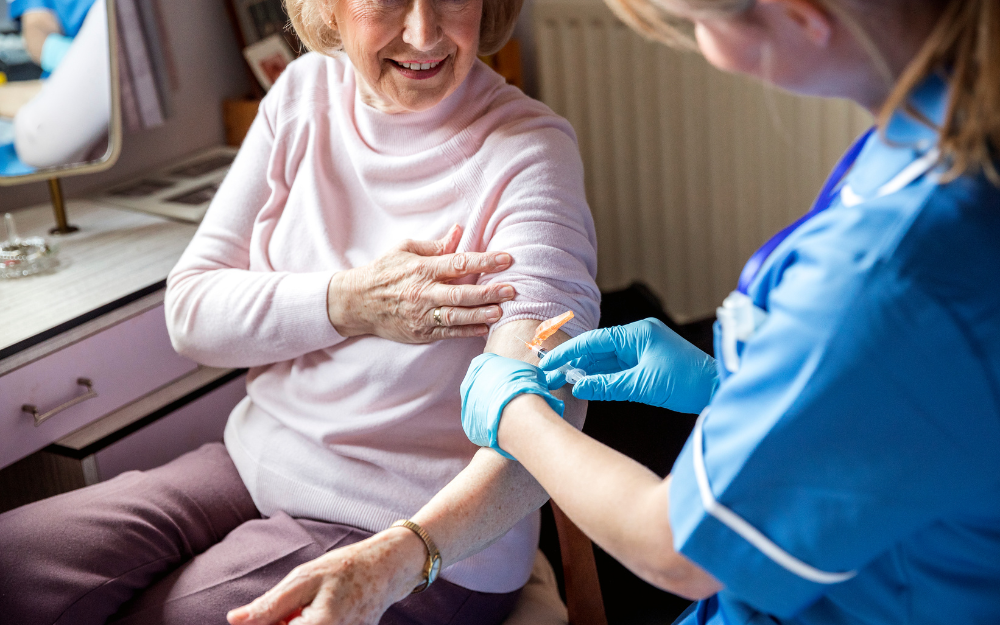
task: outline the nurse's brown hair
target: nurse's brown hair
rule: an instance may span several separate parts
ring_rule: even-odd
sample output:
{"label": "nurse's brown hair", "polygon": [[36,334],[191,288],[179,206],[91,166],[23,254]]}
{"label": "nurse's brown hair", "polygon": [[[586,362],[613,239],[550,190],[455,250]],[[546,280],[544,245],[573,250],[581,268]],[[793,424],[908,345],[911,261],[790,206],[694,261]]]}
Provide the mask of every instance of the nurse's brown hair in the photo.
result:
{"label": "nurse's brown hair", "polygon": [[[328,55],[341,49],[341,39],[338,31],[332,23],[332,7],[334,2],[351,0],[284,0],[285,7],[293,28],[300,39],[308,49]],[[483,0],[483,6],[480,30],[479,55],[488,55],[497,52],[509,39],[513,31],[524,0]]]}
{"label": "nurse's brown hair", "polygon": [[[929,8],[941,11],[937,23],[920,50],[898,79],[879,116],[879,124],[883,129],[897,109],[906,109],[910,94],[930,75],[940,73],[948,79],[951,90],[947,113],[938,130],[943,163],[949,168],[946,180],[960,175],[984,173],[995,184],[1000,186],[1000,43],[1000,0],[924,0]],[[671,7],[720,16],[733,15],[753,7],[754,0],[604,0],[624,22],[643,35],[676,47],[695,49],[690,26],[676,19],[671,11]],[[859,0],[815,0],[848,25],[881,68],[887,68],[871,36],[852,15],[851,6]],[[860,0],[864,3],[890,0]]]}
{"label": "nurse's brown hair", "polygon": [[906,105],[908,95],[931,73],[941,72],[947,75],[952,90],[946,115],[940,129],[940,143],[945,161],[950,167],[948,177],[953,178],[966,173],[984,172],[994,184],[1000,186],[1000,172],[997,167],[1000,147],[1000,0],[950,0],[926,42],[897,82],[879,117],[880,125],[884,125],[894,111]]}

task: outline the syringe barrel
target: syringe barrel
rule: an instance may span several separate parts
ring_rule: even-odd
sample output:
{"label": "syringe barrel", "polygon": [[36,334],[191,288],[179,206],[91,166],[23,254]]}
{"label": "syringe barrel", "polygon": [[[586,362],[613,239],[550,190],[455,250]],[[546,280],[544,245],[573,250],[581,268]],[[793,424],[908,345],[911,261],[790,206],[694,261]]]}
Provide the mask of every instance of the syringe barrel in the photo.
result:
{"label": "syringe barrel", "polygon": [[[567,383],[574,385],[588,375],[586,372],[569,364],[565,364],[557,369],[564,373]],[[540,360],[549,353],[543,347],[533,348],[534,352]]]}

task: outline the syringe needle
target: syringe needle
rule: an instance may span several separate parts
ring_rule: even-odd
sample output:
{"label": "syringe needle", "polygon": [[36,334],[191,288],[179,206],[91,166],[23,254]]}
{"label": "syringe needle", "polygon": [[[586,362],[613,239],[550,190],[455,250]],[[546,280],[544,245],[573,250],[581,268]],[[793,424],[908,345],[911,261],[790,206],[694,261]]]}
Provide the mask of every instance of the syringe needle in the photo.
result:
{"label": "syringe needle", "polygon": [[[584,370],[572,366],[569,362],[559,367],[556,371],[564,374],[566,380],[569,384],[574,385],[588,375]],[[516,338],[524,343],[536,356],[540,360],[548,354],[548,350],[524,340],[524,339],[518,336]]]}
{"label": "syringe needle", "polygon": [[[574,385],[588,375],[584,370],[574,367],[567,362],[555,370],[564,374],[566,380],[569,384]],[[548,351],[540,347],[534,350],[536,355],[540,360],[548,354]]]}

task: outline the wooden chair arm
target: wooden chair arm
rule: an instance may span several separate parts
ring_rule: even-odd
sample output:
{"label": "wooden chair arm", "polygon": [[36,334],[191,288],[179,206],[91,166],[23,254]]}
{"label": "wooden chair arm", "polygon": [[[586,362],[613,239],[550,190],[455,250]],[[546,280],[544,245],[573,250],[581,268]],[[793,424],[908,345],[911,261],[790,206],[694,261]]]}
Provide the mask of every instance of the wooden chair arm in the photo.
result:
{"label": "wooden chair arm", "polygon": [[554,502],[550,501],[553,512],[559,540],[563,569],[569,625],[607,625],[607,621],[595,561],[592,542],[561,510]]}

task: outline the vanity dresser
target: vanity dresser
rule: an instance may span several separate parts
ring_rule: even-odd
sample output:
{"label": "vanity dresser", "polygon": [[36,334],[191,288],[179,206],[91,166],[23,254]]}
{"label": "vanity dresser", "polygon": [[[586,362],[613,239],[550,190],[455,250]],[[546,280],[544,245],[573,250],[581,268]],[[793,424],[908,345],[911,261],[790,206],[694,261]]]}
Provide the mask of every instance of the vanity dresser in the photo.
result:
{"label": "vanity dresser", "polygon": [[[51,239],[59,248],[59,266],[53,271],[25,278],[0,280],[0,511],[111,478],[127,470],[153,468],[203,444],[220,440],[229,411],[245,396],[245,371],[203,367],[173,351],[166,329],[163,302],[166,278],[196,230],[195,225],[116,208],[100,202],[82,200],[69,203],[69,212],[79,232]],[[51,208],[43,206],[14,213],[21,235],[45,235],[52,219]]]}

